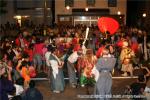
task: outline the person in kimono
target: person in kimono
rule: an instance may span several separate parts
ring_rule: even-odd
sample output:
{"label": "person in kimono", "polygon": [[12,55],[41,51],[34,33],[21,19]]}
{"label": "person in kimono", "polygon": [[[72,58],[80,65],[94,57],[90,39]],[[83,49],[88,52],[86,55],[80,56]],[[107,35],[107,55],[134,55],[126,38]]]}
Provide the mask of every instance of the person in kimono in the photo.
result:
{"label": "person in kimono", "polygon": [[105,47],[102,52],[102,57],[100,57],[97,61],[96,66],[95,66],[97,71],[99,72],[99,75],[95,85],[95,95],[97,95],[99,96],[95,99],[98,100],[109,100],[109,98],[111,95],[112,79],[111,71],[112,71],[114,67],[116,62],[116,58],[114,58],[114,57],[110,55],[109,50]]}
{"label": "person in kimono", "polygon": [[50,76],[51,78],[51,90],[55,93],[59,93],[63,91],[64,91],[65,84],[64,80],[63,69],[62,71],[63,62],[61,61],[60,60],[57,56],[57,50],[53,49],[52,51],[51,49],[51,53],[49,59],[50,64],[52,71]]}
{"label": "person in kimono", "polygon": [[129,46],[128,42],[126,40],[125,42],[124,40],[123,45],[120,56],[120,60],[122,64],[122,69],[120,70],[124,72],[125,73],[121,75],[123,76],[127,76],[127,72],[129,72],[131,77],[132,75],[133,77],[133,72],[132,59],[135,55],[133,51]]}
{"label": "person in kimono", "polygon": [[96,57],[93,53],[94,52],[90,49],[86,51],[86,55],[81,59],[83,60],[78,61],[78,65],[79,65],[82,67],[80,68],[81,70],[80,85],[83,87],[88,84],[90,84],[91,85],[95,83],[95,82],[92,71],[96,63],[97,58]]}

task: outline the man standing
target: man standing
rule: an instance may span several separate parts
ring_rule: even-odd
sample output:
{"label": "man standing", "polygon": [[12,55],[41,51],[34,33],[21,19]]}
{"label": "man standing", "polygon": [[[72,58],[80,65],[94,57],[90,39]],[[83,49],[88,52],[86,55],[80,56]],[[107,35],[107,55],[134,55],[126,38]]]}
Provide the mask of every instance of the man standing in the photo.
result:
{"label": "man standing", "polygon": [[77,61],[80,54],[78,50],[80,49],[80,46],[78,45],[76,46],[75,47],[73,53],[68,57],[67,66],[68,70],[69,80],[70,85],[74,88],[76,88],[77,83],[76,74],[76,70],[74,65]]}
{"label": "man standing", "polygon": [[109,100],[110,97],[111,99],[111,94],[112,80],[111,71],[112,71],[114,67],[116,62],[116,58],[115,58],[111,55],[110,54],[108,49],[105,48],[107,47],[105,47],[102,52],[102,57],[99,58],[96,65],[96,68],[99,72],[99,76],[95,86],[95,94],[99,97],[96,97],[96,100]]}

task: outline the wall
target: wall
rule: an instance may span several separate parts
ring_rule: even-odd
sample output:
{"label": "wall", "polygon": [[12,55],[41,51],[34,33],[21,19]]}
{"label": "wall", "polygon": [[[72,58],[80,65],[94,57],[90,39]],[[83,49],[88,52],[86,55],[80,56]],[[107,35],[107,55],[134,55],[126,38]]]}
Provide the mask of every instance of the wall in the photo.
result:
{"label": "wall", "polygon": [[[7,5],[6,10],[7,8],[8,13],[4,14],[5,15],[0,16],[0,24],[4,24],[8,21],[12,23],[17,21],[15,20],[17,19],[12,18],[16,15],[27,16],[25,15],[31,16],[28,18],[34,22],[32,23],[38,24],[36,25],[44,23],[43,22],[43,16],[44,12],[42,11],[38,11],[33,9],[21,10],[17,10],[17,12],[14,11],[15,6],[14,3],[15,0],[5,0],[7,1]],[[19,2],[16,2],[17,7],[20,8],[32,8],[36,7],[39,8],[43,8],[44,4],[44,0],[16,0]],[[50,24],[51,22],[51,17],[50,19],[51,13],[48,9],[47,13],[48,12],[47,16],[50,16],[47,19],[47,23]],[[52,0],[47,0],[47,7],[50,7],[51,6],[50,1]]]}
{"label": "wall", "polygon": [[[91,8],[106,8],[110,9],[110,14],[117,14],[118,10],[119,12],[120,10],[121,14],[125,15],[125,23],[126,21],[126,14],[127,4],[127,0],[117,0],[117,7],[108,7],[108,3],[107,1],[109,0],[96,0],[95,7],[88,7]],[[71,9],[74,8],[82,8],[82,9],[86,7],[86,0],[74,0],[74,7],[70,8],[70,9],[71,10],[67,10],[65,7],[65,0],[56,0],[55,3],[55,21],[57,24],[57,15],[60,14],[64,14],[62,15],[67,14],[65,15],[70,14],[72,14],[72,10]]]}
{"label": "wall", "polygon": [[7,13],[0,16],[0,24],[5,24],[7,21],[11,22],[15,22],[14,17],[13,19],[14,12],[13,8],[14,10],[13,5],[13,0],[6,0],[7,2],[7,8],[6,6]]}

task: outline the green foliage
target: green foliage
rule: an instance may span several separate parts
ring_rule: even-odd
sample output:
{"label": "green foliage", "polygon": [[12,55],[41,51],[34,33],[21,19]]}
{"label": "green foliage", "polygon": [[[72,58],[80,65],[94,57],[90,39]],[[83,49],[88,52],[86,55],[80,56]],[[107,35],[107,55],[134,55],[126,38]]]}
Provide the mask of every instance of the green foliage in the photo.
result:
{"label": "green foliage", "polygon": [[82,75],[80,79],[80,83],[81,85],[85,84],[83,85],[93,86],[96,82],[94,78],[95,77],[92,77],[88,78]]}

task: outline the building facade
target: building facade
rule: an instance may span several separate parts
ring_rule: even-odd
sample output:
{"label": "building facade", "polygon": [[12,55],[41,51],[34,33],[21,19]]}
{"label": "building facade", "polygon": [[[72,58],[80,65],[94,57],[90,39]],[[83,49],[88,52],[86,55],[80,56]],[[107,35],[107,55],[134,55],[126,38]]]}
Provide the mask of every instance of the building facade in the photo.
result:
{"label": "building facade", "polygon": [[[14,13],[14,9],[13,0],[5,0],[5,3],[7,4],[6,7],[2,8],[4,9],[8,12],[4,14],[1,14],[0,17],[0,24],[5,24],[8,20],[10,22],[14,22],[14,17],[13,19]],[[3,0],[3,1],[4,1],[4,0]]]}
{"label": "building facade", "polygon": [[21,24],[24,24],[31,21],[35,24],[37,25],[38,24],[45,24],[50,25],[52,22],[52,0],[4,0],[7,2],[7,6],[6,7],[7,13],[0,16],[1,20],[0,24],[4,24],[8,21],[11,22],[15,22],[19,20],[21,21]]}
{"label": "building facade", "polygon": [[66,24],[73,24],[71,25],[80,24],[84,24],[88,25],[95,24],[97,23],[97,19],[100,17],[105,16],[111,16],[116,18],[122,22],[124,24],[126,24],[126,16],[127,4],[127,0],[70,0],[70,2],[67,0],[55,0],[55,22],[61,24],[65,23]]}
{"label": "building facade", "polygon": [[22,25],[30,21],[37,25],[40,24],[45,24],[50,25],[54,23],[63,24],[70,24],[74,25],[79,24],[84,24],[88,25],[97,24],[97,20],[99,17],[106,16],[110,16],[115,18],[124,24],[126,24],[126,16],[127,4],[127,0],[4,0],[7,2],[7,6],[6,8],[8,12],[5,14],[0,16],[1,20],[0,23],[4,24],[8,21],[12,22],[21,21],[21,23]]}

